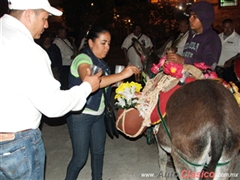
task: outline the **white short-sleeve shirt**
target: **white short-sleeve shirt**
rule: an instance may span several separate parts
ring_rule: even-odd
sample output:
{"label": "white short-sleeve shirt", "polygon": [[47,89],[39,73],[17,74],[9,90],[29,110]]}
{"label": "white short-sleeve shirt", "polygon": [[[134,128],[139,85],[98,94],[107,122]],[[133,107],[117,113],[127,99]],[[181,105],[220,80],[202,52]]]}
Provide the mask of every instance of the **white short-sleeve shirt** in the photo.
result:
{"label": "white short-sleeve shirt", "polygon": [[234,31],[233,33],[224,40],[224,35],[225,34],[221,33],[219,35],[222,45],[222,49],[220,57],[218,64],[219,66],[223,66],[226,61],[233,57],[238,53],[240,53],[240,35]]}

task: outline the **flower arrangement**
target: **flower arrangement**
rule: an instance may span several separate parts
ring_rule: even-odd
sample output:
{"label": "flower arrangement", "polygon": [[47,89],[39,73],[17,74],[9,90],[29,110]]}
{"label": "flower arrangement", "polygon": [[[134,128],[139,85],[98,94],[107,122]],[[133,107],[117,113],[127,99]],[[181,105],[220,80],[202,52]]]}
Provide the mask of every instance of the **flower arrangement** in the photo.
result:
{"label": "flower arrangement", "polygon": [[239,88],[234,84],[236,83],[230,82],[231,88],[230,90],[233,94],[240,108],[240,95]]}
{"label": "flower arrangement", "polygon": [[138,83],[134,82],[127,82],[125,83],[121,83],[119,87],[116,90],[116,94],[114,98],[115,99],[117,99],[117,102],[115,104],[120,108],[124,109],[135,108],[136,104],[138,103],[138,99],[136,95],[136,93],[139,93],[142,88],[142,85]]}
{"label": "flower arrangement", "polygon": [[116,94],[114,98],[118,100],[115,104],[119,107],[117,114],[116,126],[119,131],[130,137],[136,137],[141,134],[145,131],[147,126],[143,125],[144,120],[139,111],[138,108],[141,102],[139,100],[138,95],[139,97],[141,93],[140,90],[142,89],[142,85],[138,83],[134,82],[128,82],[124,83],[121,83],[117,89],[116,90]]}
{"label": "flower arrangement", "polygon": [[202,63],[194,63],[194,66],[200,69],[200,71],[201,69],[205,79],[213,79],[218,78],[218,77],[215,71],[210,67],[205,64],[206,63],[200,62]]}
{"label": "flower arrangement", "polygon": [[[180,79],[180,81],[181,83],[181,79],[185,78],[187,77],[183,77],[186,75],[184,71],[183,64],[179,64],[174,62],[166,62],[166,55],[160,59],[158,64],[153,64],[152,68],[151,69],[152,73],[156,75],[157,74],[161,72],[163,72],[176,78]],[[201,63],[194,63],[193,65],[202,71],[202,72],[204,79],[215,79],[220,81],[224,86],[225,87],[230,90],[232,94],[233,94],[239,105],[240,107],[240,93],[237,91],[239,90],[237,86],[233,83],[232,82],[228,83],[226,81],[222,80],[220,80],[217,74],[211,67],[207,65],[203,62],[199,62]]]}
{"label": "flower arrangement", "polygon": [[177,78],[181,78],[183,76],[182,72],[183,68],[183,65],[178,63],[170,62],[166,62],[166,55],[164,56],[160,59],[158,64],[153,64],[151,68],[151,72],[156,75],[157,74],[160,72],[165,72],[163,73],[168,74],[172,76]]}
{"label": "flower arrangement", "polygon": [[158,64],[157,65],[153,63],[152,67],[151,68],[151,72],[156,75],[157,73],[158,75],[158,73],[163,71],[163,67],[166,60],[166,55],[164,56],[160,59]]}
{"label": "flower arrangement", "polygon": [[[151,72],[156,75],[157,74],[161,72],[165,72],[164,73],[172,76],[179,79],[183,77],[184,73],[184,71],[183,64],[181,64],[173,62],[166,62],[166,55],[160,59],[158,64],[153,64],[151,68]],[[216,73],[211,67],[207,65],[203,62],[199,62],[201,63],[194,63],[194,66],[198,68],[202,71],[203,74],[205,79],[211,79],[218,78],[217,74]]]}
{"label": "flower arrangement", "polygon": [[183,69],[183,65],[178,63],[170,62],[164,64],[164,70],[163,68],[164,73],[168,74],[174,77],[179,79],[180,78],[184,75],[182,73]]}
{"label": "flower arrangement", "polygon": [[225,88],[229,89],[231,93],[232,93],[236,100],[240,108],[240,94],[239,89],[236,85],[235,83],[231,82],[228,83],[225,81],[220,82],[222,83]]}

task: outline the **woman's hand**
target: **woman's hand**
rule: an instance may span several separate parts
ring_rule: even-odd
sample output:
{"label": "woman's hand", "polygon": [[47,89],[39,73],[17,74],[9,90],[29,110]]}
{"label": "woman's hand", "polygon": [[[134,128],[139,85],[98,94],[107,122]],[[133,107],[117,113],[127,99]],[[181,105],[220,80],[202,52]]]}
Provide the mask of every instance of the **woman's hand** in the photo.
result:
{"label": "woman's hand", "polygon": [[133,75],[133,74],[137,74],[141,72],[140,71],[137,67],[132,65],[128,65],[127,67],[123,69],[120,73],[112,74],[106,76],[102,76],[101,82],[100,84],[100,88],[103,88],[108,86],[114,83],[119,82]]}
{"label": "woman's hand", "polygon": [[140,71],[137,67],[132,65],[129,65],[125,68],[124,69],[122,72],[119,73],[123,76],[124,76],[124,79],[129,77],[133,75],[134,74],[139,74],[140,72]]}

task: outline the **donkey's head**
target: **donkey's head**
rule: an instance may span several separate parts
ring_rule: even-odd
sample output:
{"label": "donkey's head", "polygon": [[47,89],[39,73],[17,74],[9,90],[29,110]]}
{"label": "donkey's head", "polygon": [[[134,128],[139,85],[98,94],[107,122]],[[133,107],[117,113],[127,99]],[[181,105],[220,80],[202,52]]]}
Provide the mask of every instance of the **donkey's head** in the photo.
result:
{"label": "donkey's head", "polygon": [[136,38],[132,38],[134,49],[135,47],[136,52],[140,55],[143,65],[143,70],[146,74],[148,78],[152,78],[153,77],[153,73],[151,72],[151,68],[153,64],[158,64],[159,60],[167,53],[171,52],[176,52],[177,50],[176,48],[172,47],[171,46],[173,39],[173,37],[172,37],[168,39],[160,48],[155,51],[152,50],[148,51]]}
{"label": "donkey's head", "polygon": [[159,57],[156,53],[153,52],[153,50],[150,50],[150,51],[145,48],[136,38],[132,38],[134,49],[135,47],[136,52],[140,55],[142,62],[143,66],[143,70],[146,75],[148,78],[152,78],[153,76],[152,71],[151,73],[151,68],[153,63],[157,64],[158,63],[160,58]]}

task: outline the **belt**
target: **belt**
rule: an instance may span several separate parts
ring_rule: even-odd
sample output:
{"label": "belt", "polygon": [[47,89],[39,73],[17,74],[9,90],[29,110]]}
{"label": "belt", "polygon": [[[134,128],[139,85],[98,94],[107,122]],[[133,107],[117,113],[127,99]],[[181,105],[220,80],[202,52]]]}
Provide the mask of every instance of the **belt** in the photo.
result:
{"label": "belt", "polygon": [[[10,141],[15,139],[15,133],[11,132],[0,132],[0,142]],[[16,133],[21,132],[25,132],[29,130],[30,130],[32,129],[27,129],[25,130],[24,130],[16,132]]]}

